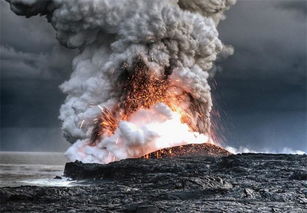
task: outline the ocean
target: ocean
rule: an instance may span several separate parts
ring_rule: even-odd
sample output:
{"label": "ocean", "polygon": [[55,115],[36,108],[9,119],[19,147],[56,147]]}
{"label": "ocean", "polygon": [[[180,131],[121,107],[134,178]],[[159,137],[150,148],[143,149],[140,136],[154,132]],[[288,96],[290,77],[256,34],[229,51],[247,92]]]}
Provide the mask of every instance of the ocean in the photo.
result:
{"label": "ocean", "polygon": [[63,153],[53,152],[0,152],[0,187],[15,187],[24,185],[47,186],[71,186],[75,184],[75,182],[67,179],[68,178],[61,178],[55,179],[56,175],[60,177],[63,175],[64,168],[66,161],[65,157]]}

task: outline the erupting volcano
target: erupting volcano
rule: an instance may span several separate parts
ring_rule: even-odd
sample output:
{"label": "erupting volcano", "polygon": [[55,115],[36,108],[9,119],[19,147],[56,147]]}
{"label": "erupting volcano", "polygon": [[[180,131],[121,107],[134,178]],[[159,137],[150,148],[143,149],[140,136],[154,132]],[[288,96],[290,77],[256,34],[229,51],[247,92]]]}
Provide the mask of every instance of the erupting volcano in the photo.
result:
{"label": "erupting volcano", "polygon": [[224,18],[223,14],[236,0],[115,0],[48,0],[44,1],[8,0],[13,11],[20,15],[30,16],[39,14],[45,15],[56,31],[58,40],[68,48],[78,48],[79,54],[73,59],[73,72],[70,79],[62,84],[61,88],[67,95],[66,102],[61,106],[60,118],[63,122],[63,131],[66,139],[74,144],[67,150],[66,155],[71,161],[78,160],[85,162],[107,163],[121,159],[142,157],[161,149],[190,144],[214,143],[211,138],[210,114],[212,107],[210,88],[208,80],[214,73],[216,68],[213,64],[217,57],[232,54],[232,48],[223,44],[218,37],[217,24]]}
{"label": "erupting volcano", "polygon": [[[160,149],[192,143],[197,143],[197,144],[209,142],[209,116],[205,114],[206,110],[206,104],[197,103],[193,96],[176,85],[180,80],[170,80],[171,73],[171,68],[165,68],[163,73],[150,70],[144,61],[140,55],[133,60],[131,68],[127,64],[121,65],[122,71],[116,86],[122,93],[119,102],[107,108],[100,107],[101,113],[95,121],[89,145],[101,148],[102,152],[108,152],[107,162],[123,158],[134,157],[140,157]],[[84,152],[82,145],[72,152]],[[116,150],[111,153],[110,150]]]}

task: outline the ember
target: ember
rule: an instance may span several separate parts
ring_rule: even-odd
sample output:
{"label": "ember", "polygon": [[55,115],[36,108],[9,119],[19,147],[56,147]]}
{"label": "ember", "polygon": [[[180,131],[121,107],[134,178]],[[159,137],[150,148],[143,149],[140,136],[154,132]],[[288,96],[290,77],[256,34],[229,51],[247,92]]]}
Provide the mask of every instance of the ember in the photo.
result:
{"label": "ember", "polygon": [[[120,121],[128,120],[132,114],[141,109],[148,109],[158,103],[163,103],[169,107],[174,112],[179,113],[181,122],[187,124],[191,130],[207,134],[209,133],[209,128],[210,124],[209,115],[206,115],[206,108],[205,104],[198,101],[190,94],[173,85],[168,79],[172,68],[167,68],[168,72],[164,72],[163,76],[159,76],[157,72],[151,71],[140,56],[134,60],[131,70],[125,62],[122,66],[121,76],[119,78],[119,85],[116,85],[123,93],[119,99],[119,103],[112,107],[112,109],[103,108],[101,114],[97,120],[92,132],[91,143],[94,144],[105,137],[113,135]],[[180,107],[183,105],[189,105],[185,108]]]}

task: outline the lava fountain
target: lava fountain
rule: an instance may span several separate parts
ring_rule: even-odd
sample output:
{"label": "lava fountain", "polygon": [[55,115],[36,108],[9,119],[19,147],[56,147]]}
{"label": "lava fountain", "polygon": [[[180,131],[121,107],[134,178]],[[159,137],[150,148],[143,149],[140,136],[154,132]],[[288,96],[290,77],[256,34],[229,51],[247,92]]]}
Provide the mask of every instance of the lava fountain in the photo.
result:
{"label": "lava fountain", "polygon": [[[206,104],[199,104],[196,109],[196,102],[191,95],[172,82],[180,83],[170,79],[171,72],[160,73],[150,69],[139,55],[133,62],[130,69],[127,65],[123,65],[121,75],[117,87],[123,92],[118,103],[107,108],[101,108],[101,114],[98,118],[93,129],[91,138],[85,146],[91,146],[98,147],[102,155],[107,156],[106,160],[107,162],[125,158],[140,157],[155,151],[165,148],[193,143],[204,143],[209,142],[209,120],[207,115],[202,113],[206,111]],[[84,152],[84,144],[76,149],[71,148],[71,153]],[[199,111],[192,111],[197,109]]]}
{"label": "lava fountain", "polygon": [[218,57],[232,54],[232,48],[223,44],[218,37],[217,25],[224,18],[223,14],[236,0],[77,0],[48,0],[44,1],[34,0],[6,0],[11,4],[11,8],[17,15],[31,16],[39,14],[45,15],[56,31],[58,40],[66,47],[79,49],[79,54],[73,59],[73,71],[69,80],[62,84],[61,88],[67,97],[60,111],[60,118],[63,122],[62,128],[66,139],[73,144],[67,151],[66,155],[71,161],[78,160],[85,162],[107,163],[121,159],[141,157],[155,151],[170,147],[193,144],[213,143],[210,136],[210,114],[212,106],[210,87],[208,83],[209,76],[213,76],[216,69],[213,63]]}

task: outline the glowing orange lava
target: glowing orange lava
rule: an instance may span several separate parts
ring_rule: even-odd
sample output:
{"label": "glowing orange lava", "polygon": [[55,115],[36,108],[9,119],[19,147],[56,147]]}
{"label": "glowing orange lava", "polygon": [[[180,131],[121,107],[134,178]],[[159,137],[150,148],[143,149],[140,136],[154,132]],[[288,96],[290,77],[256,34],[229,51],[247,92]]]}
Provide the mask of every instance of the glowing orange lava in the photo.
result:
{"label": "glowing orange lava", "polygon": [[112,107],[112,109],[102,108],[102,113],[96,122],[95,127],[92,132],[91,143],[95,143],[102,138],[114,134],[119,122],[122,121],[128,120],[132,114],[141,109],[148,109],[158,103],[163,103],[168,106],[171,110],[179,115],[181,122],[187,124],[190,128],[191,131],[196,131],[202,133],[208,134],[210,127],[208,120],[208,116],[199,102],[186,92],[173,85],[168,79],[168,77],[171,73],[169,68],[166,68],[163,75],[157,72],[150,70],[141,57],[135,59],[131,69],[125,62],[121,67],[121,75],[119,78],[119,83],[117,86],[123,88],[119,91],[123,91],[119,99],[119,103]]}
{"label": "glowing orange lava", "polygon": [[[89,145],[106,151],[108,157],[104,157],[104,162],[109,162],[129,157],[140,157],[145,156],[153,152],[159,157],[159,150],[176,146],[180,146],[188,144],[194,144],[213,143],[210,137],[210,122],[208,108],[206,103],[201,103],[188,92],[174,84],[169,78],[172,73],[170,68],[165,68],[165,72],[150,70],[141,57],[136,57],[130,68],[125,62],[121,67],[121,74],[118,80],[117,91],[122,91],[118,96],[118,102],[110,107],[104,107],[98,106],[101,110],[100,116],[95,121],[94,129],[93,127]],[[108,149],[114,146],[118,147],[114,150],[123,150],[116,153]],[[172,149],[169,149],[167,154],[172,155]],[[87,146],[84,143],[82,150]],[[165,154],[165,149],[161,154]]]}

